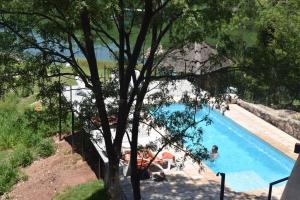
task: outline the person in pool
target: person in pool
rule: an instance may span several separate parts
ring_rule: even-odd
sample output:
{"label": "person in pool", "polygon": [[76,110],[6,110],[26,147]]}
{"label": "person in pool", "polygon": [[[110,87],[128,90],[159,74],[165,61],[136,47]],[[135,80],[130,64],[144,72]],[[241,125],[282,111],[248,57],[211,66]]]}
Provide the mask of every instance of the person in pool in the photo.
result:
{"label": "person in pool", "polygon": [[210,159],[209,157],[210,161],[215,161],[219,155],[218,152],[218,146],[217,145],[213,145],[211,150],[210,153]]}

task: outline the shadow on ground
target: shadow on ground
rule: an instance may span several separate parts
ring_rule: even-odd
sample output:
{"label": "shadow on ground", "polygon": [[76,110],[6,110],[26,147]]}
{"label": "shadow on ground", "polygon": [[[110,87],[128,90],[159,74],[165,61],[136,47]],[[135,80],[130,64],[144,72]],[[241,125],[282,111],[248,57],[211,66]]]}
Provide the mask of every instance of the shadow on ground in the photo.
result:
{"label": "shadow on ground", "polygon": [[[194,181],[187,177],[180,174],[173,174],[168,176],[168,181],[160,182],[155,182],[151,180],[146,180],[141,182],[141,190],[143,199],[148,200],[203,200],[216,200],[220,199],[220,183],[216,181],[205,181],[204,179],[200,185],[199,180]],[[224,199],[233,200],[266,200],[268,196],[264,195],[259,196],[243,193],[238,193],[226,188],[225,193]],[[123,188],[128,191],[131,190],[130,186],[130,182],[129,178],[124,178],[122,181]],[[129,191],[126,195],[128,199],[132,199],[130,192]],[[271,199],[276,200],[275,197]]]}
{"label": "shadow on ground", "polygon": [[97,178],[101,178],[100,176],[100,172],[99,167],[100,169],[99,163],[99,159],[100,157],[95,148],[87,136],[87,134],[81,132],[77,132],[72,135],[74,136],[70,135],[72,134],[64,136],[64,138],[72,147],[74,152],[80,154],[84,161],[88,162],[87,163],[90,167],[97,177]]}

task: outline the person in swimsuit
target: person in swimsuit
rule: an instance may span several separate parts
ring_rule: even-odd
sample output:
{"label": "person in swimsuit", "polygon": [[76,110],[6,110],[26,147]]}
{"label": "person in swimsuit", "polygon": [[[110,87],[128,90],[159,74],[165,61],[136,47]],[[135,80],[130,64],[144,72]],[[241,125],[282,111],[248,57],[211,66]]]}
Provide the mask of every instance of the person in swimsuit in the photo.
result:
{"label": "person in swimsuit", "polygon": [[211,150],[210,153],[210,159],[209,157],[210,161],[215,161],[219,155],[218,152],[218,146],[217,145],[213,145]]}

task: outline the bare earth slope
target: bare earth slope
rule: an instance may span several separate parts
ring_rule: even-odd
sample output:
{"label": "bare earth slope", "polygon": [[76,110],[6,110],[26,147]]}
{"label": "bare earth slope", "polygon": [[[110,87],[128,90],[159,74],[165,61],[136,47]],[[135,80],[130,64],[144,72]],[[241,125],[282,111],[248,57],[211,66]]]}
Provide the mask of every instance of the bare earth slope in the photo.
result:
{"label": "bare earth slope", "polygon": [[25,174],[28,175],[28,180],[24,182],[20,182],[14,186],[12,190],[8,195],[10,199],[19,200],[31,200],[35,199],[44,200],[48,200],[52,199],[55,194],[62,191],[68,187],[88,182],[97,178],[86,162],[82,161],[80,155],[76,153],[72,154],[71,146],[65,141],[60,141],[55,137],[55,143],[57,147],[56,154],[48,158],[36,161],[30,166],[24,169]]}

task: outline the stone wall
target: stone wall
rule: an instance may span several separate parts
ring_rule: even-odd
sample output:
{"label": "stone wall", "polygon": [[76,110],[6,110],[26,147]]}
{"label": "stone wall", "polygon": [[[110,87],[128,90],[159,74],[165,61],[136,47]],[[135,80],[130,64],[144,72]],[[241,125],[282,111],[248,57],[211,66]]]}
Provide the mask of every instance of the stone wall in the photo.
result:
{"label": "stone wall", "polygon": [[298,139],[300,139],[300,121],[286,117],[279,116],[274,113],[270,108],[267,109],[260,106],[254,105],[256,104],[249,103],[239,99],[237,102],[238,105],[244,108],[252,113],[268,122],[287,133],[294,137]]}

